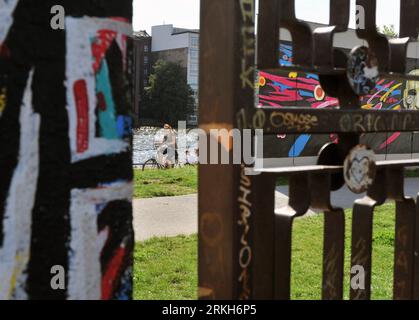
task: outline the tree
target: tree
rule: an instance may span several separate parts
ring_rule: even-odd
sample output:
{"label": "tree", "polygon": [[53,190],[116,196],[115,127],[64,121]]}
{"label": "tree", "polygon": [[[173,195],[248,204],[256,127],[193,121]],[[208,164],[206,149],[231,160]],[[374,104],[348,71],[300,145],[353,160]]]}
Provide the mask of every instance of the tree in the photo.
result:
{"label": "tree", "polygon": [[153,72],[150,76],[149,81],[150,86],[145,89],[145,97],[144,102],[145,108],[144,112],[147,117],[155,119],[176,126],[179,121],[185,121],[188,115],[193,112],[195,102],[193,90],[187,83],[186,73],[183,67],[177,63],[158,60],[153,68]]}
{"label": "tree", "polygon": [[392,25],[386,25],[382,26],[382,28],[379,27],[377,28],[379,32],[391,38],[397,38],[398,36],[397,31],[396,33],[394,25],[390,24]]}

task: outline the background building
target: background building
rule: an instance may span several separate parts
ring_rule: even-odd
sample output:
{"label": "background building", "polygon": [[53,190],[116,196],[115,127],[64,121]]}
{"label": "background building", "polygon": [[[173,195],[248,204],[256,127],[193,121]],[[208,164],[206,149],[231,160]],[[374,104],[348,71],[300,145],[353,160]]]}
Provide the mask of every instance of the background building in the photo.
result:
{"label": "background building", "polygon": [[134,84],[135,88],[134,101],[134,111],[136,118],[136,122],[138,122],[140,115],[140,107],[144,93],[144,88],[148,86],[148,82],[149,76],[152,70],[152,58],[151,53],[152,39],[150,35],[145,31],[134,32],[134,46],[135,68],[135,77]]}
{"label": "background building", "polygon": [[190,114],[187,120],[189,125],[197,125],[198,117],[198,112],[197,108],[198,102],[199,57],[199,30],[177,28],[172,25],[162,25],[158,26],[153,26],[151,36],[144,31],[138,32],[134,34],[135,43],[136,71],[136,83],[135,104],[134,113],[140,118],[140,110],[144,89],[148,84],[148,77],[152,71],[152,67],[156,61],[160,59],[165,61],[178,63],[184,68],[187,78],[187,82],[194,91],[196,106],[194,112]]}

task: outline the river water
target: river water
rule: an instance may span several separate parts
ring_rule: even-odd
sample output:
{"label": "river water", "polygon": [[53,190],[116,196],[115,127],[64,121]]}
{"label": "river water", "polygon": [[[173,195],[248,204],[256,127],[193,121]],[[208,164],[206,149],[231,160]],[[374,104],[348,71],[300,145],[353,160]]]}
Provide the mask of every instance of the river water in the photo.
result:
{"label": "river water", "polygon": [[[160,128],[146,127],[141,128],[133,130],[133,161],[134,165],[140,165],[147,161],[147,160],[156,156],[156,146],[162,141],[163,137],[163,130]],[[188,132],[188,134],[182,135],[178,135],[178,145],[179,161],[184,164],[185,160],[185,153],[187,149],[193,155],[195,154],[195,150],[198,145],[198,136],[194,133]]]}

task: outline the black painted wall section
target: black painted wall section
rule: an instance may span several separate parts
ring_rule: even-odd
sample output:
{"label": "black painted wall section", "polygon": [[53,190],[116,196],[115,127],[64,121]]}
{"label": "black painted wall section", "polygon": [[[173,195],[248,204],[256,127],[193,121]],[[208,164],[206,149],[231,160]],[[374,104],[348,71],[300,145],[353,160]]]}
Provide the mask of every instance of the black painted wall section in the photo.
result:
{"label": "black painted wall section", "polygon": [[[50,10],[53,5],[63,5],[66,16],[81,17],[117,17],[126,18],[130,23],[132,18],[132,1],[86,0],[50,1],[19,0],[13,14],[13,23],[3,44],[0,43],[0,93],[2,88],[6,91],[6,106],[0,118],[0,250],[4,245],[4,222],[6,206],[13,174],[18,164],[19,147],[21,130],[19,120],[24,91],[31,71],[33,71],[32,92],[32,104],[34,111],[41,117],[39,144],[39,169],[34,206],[32,210],[30,257],[26,270],[27,278],[25,289],[28,299],[68,299],[69,278],[66,272],[66,290],[53,290],[51,286],[51,266],[60,265],[68,270],[70,258],[71,224],[70,210],[72,189],[92,188],[119,180],[132,181],[131,151],[127,150],[121,153],[98,156],[76,162],[71,162],[71,155],[66,90],[66,30],[53,30],[50,26],[51,15]],[[98,232],[107,226],[112,230],[112,237],[103,249],[101,257],[101,267],[104,275],[120,243],[124,242],[126,252],[112,282],[111,292],[102,293],[102,298],[131,298],[130,286],[125,283],[122,289],[122,276],[127,277],[132,263],[133,237],[132,224],[132,210],[130,201],[111,201],[103,210],[98,221]],[[131,82],[129,78],[130,70],[124,73],[121,61],[122,57],[120,50],[113,44],[106,54],[106,59],[109,65],[111,82],[118,113],[128,115],[131,103]],[[128,44],[128,60],[131,56],[131,48]]]}

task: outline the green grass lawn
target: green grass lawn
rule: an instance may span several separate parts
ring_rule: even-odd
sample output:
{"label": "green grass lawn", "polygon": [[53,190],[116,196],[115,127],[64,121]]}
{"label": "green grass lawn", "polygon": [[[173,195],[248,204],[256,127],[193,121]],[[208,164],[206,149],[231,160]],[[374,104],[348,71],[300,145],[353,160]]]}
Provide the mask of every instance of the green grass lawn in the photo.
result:
{"label": "green grass lawn", "polygon": [[[170,196],[177,196],[197,193],[197,166],[184,166],[186,167],[166,170],[155,170],[150,169],[143,171],[136,169],[134,172],[135,181],[134,188],[134,198],[148,198]],[[419,177],[419,170],[406,170],[406,177]],[[288,177],[279,177],[276,185],[281,186],[288,184]]]}
{"label": "green grass lawn", "polygon": [[[177,196],[197,193],[197,176],[198,166],[184,166],[186,167],[165,170],[147,169],[144,171],[136,169],[134,171],[134,198],[148,198],[170,196]],[[285,177],[280,177],[278,180],[278,185],[287,185],[289,180]]]}
{"label": "green grass lawn", "polygon": [[[197,236],[155,239],[136,244],[134,274],[134,298],[147,300],[170,299],[197,299]],[[320,299],[321,293],[323,221],[323,215],[311,217],[296,220],[293,239],[292,292],[292,298],[301,300],[308,299]],[[377,212],[374,221],[372,287],[372,299],[392,299],[394,224],[394,205],[389,204],[381,207]],[[347,211],[346,227],[345,298],[348,299],[349,287],[349,277],[351,213]]]}
{"label": "green grass lawn", "polygon": [[134,170],[134,177],[135,181],[134,188],[134,198],[148,198],[168,196],[176,196],[197,193],[197,166],[184,166],[186,167],[164,170],[153,170],[151,169],[143,171],[139,170]]}
{"label": "green grass lawn", "polygon": [[172,238],[162,238],[154,239],[141,243],[137,243],[134,258],[134,299],[139,300],[191,300],[196,299],[197,281],[197,236],[192,236],[188,237],[182,236]]}
{"label": "green grass lawn", "polygon": [[[321,298],[322,253],[323,231],[323,215],[304,218],[300,218],[296,220],[295,229],[293,236],[293,247],[292,266],[293,274],[291,283],[292,289],[292,299],[309,299],[316,300]],[[372,270],[372,299],[392,299],[393,270],[394,248],[395,209],[393,204],[386,204],[378,209],[374,216]],[[344,296],[345,300],[349,298],[349,286],[351,230],[352,222],[350,209],[346,214],[345,276],[344,285],[345,283]]]}

